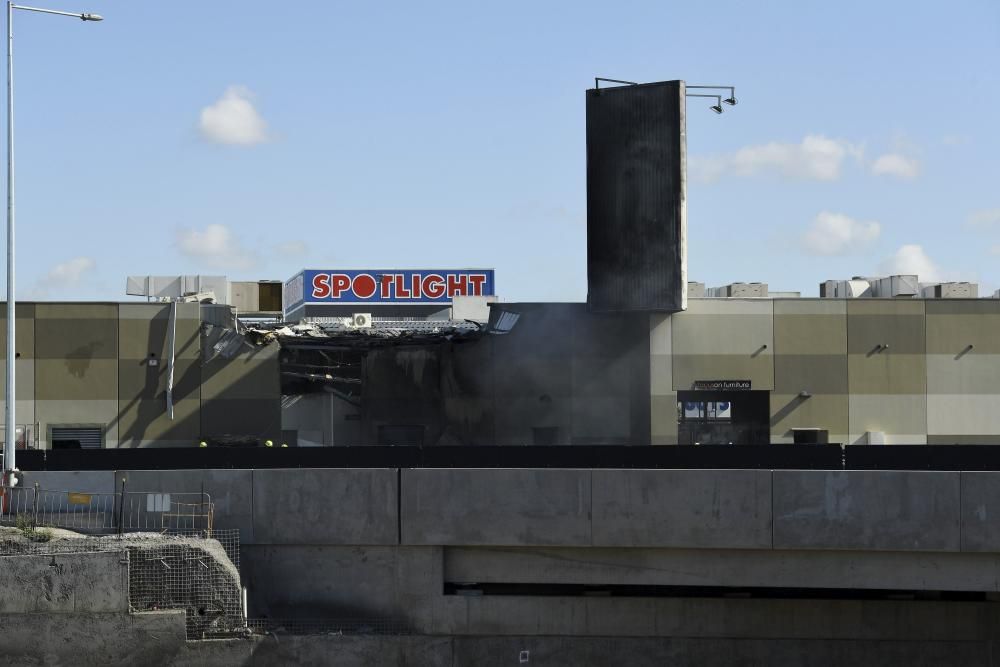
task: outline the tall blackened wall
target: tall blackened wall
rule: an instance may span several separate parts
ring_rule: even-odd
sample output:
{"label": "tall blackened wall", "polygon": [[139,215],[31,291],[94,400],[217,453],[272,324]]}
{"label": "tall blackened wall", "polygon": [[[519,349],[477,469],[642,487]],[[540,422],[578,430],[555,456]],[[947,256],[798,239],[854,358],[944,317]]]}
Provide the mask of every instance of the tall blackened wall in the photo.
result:
{"label": "tall blackened wall", "polygon": [[678,312],[685,307],[686,282],[685,145],[685,89],[682,80],[587,90],[588,303],[594,312],[635,311]]}

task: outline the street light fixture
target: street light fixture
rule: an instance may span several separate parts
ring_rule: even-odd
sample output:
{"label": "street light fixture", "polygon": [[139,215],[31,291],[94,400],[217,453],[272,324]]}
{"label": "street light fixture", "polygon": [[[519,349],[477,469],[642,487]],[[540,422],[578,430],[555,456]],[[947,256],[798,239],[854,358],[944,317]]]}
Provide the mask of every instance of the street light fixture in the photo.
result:
{"label": "street light fixture", "polygon": [[7,333],[5,416],[5,437],[3,449],[3,484],[8,487],[13,482],[11,472],[16,470],[15,459],[16,440],[15,327],[15,286],[14,185],[13,118],[13,11],[19,10],[77,18],[83,21],[97,22],[104,20],[99,14],[77,13],[17,5],[8,0],[7,7],[7,183],[7,309],[6,317]]}

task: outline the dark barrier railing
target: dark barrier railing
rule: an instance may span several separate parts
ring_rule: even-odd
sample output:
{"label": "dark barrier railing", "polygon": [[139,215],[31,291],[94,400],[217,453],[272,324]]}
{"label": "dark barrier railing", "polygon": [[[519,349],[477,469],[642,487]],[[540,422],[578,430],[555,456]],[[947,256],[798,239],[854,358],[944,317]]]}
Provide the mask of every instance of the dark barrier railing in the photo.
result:
{"label": "dark barrier railing", "polygon": [[647,446],[509,446],[385,447],[381,446],[298,448],[172,448],[43,451],[25,452],[18,456],[18,466],[24,470],[108,470],[322,468],[370,467],[375,468],[502,468],[549,468],[806,469],[842,469],[842,448],[835,445]]}
{"label": "dark barrier railing", "polygon": [[18,465],[22,470],[137,470],[182,469],[345,468],[355,467],[376,468],[650,468],[675,469],[958,470],[1000,470],[1000,445],[896,445],[874,446],[802,445],[622,446],[584,445],[578,446],[502,446],[392,447],[374,446],[305,448],[171,448],[44,451],[26,451],[18,454]]}
{"label": "dark barrier railing", "polygon": [[989,470],[1000,470],[1000,445],[888,445],[886,446],[853,446],[845,447],[845,468],[857,470],[959,470],[966,471]]}

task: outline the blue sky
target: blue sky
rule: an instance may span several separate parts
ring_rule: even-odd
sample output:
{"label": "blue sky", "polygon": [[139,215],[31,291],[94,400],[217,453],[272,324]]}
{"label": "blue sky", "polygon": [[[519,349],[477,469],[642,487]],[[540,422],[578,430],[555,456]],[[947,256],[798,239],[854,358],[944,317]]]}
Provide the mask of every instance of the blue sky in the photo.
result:
{"label": "blue sky", "polygon": [[584,92],[597,76],[643,81],[683,78],[691,84],[735,84],[740,104],[719,117],[693,98],[688,108],[690,278],[714,285],[750,279],[815,296],[821,279],[917,270],[923,278],[980,280],[990,292],[1000,286],[1000,4],[993,0],[942,2],[618,2],[390,3],[66,0],[55,8],[104,14],[103,24],[25,13],[15,15],[15,51],[19,298],[123,300],[126,274],[222,273],[237,279],[287,279],[300,268],[496,267],[498,291],[505,300],[584,300],[586,293]]}

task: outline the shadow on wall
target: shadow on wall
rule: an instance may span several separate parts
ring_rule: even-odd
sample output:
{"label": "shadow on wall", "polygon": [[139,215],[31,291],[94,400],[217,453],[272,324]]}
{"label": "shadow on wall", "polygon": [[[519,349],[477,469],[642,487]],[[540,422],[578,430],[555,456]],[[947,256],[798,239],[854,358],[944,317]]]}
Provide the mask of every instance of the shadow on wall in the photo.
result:
{"label": "shadow on wall", "polygon": [[66,367],[69,373],[74,376],[79,378],[83,378],[90,367],[94,356],[98,349],[103,348],[103,343],[99,341],[93,341],[85,345],[72,350],[67,354],[65,362]]}

